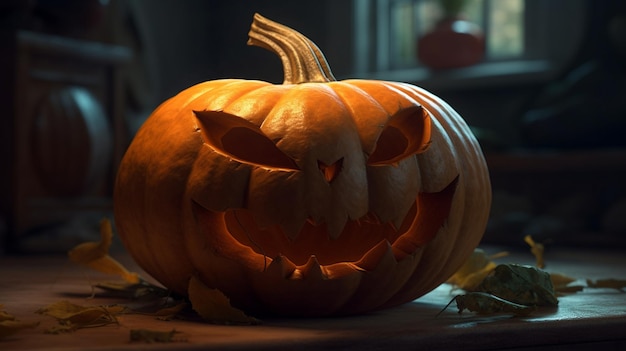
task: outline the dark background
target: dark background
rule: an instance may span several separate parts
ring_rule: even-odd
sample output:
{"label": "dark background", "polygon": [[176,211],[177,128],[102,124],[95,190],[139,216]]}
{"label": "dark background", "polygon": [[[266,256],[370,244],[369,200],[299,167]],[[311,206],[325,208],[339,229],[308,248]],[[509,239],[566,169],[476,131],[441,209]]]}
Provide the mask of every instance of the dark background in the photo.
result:
{"label": "dark background", "polygon": [[[494,210],[485,240],[494,243],[520,243],[524,234],[531,234],[546,242],[563,245],[626,246],[626,192],[623,181],[626,170],[626,84],[626,7],[623,0],[589,0],[581,27],[586,28],[575,53],[549,80],[537,80],[514,84],[506,81],[486,86],[439,87],[432,90],[454,106],[476,131],[490,163],[494,188]],[[2,143],[3,179],[0,231],[5,251],[25,252],[61,249],[86,236],[75,232],[85,229],[93,233],[92,219],[102,213],[77,214],[17,231],[13,218],[17,215],[15,186],[24,176],[16,172],[15,162],[21,155],[12,131],[20,122],[15,117],[21,107],[15,105],[16,68],[20,53],[10,38],[13,33],[22,30],[78,40],[127,47],[133,56],[119,68],[124,123],[127,138],[114,140],[123,148],[146,117],[159,103],[190,86],[203,81],[228,77],[265,80],[278,84],[282,82],[282,69],[277,57],[263,49],[246,45],[248,29],[255,12],[296,29],[314,41],[324,52],[337,78],[355,77],[353,48],[354,28],[351,1],[300,1],[278,0],[265,1],[169,0],[110,1],[105,4],[92,0],[9,0],[0,5],[0,21],[3,33],[2,52],[15,59],[3,61],[3,103],[11,106],[2,117]],[[99,194],[106,199],[110,185],[104,185]]]}

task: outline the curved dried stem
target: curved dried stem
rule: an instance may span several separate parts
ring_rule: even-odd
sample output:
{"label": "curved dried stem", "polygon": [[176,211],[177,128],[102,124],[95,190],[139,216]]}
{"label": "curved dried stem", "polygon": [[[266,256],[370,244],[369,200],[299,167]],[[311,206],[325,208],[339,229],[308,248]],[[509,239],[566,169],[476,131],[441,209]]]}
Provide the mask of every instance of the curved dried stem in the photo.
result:
{"label": "curved dried stem", "polygon": [[258,14],[255,14],[249,35],[248,45],[252,45],[262,47],[275,53],[279,56],[282,62],[284,71],[284,80],[283,84],[296,84],[308,82],[325,82],[336,81],[323,54],[316,44],[300,33],[288,27],[268,19]]}

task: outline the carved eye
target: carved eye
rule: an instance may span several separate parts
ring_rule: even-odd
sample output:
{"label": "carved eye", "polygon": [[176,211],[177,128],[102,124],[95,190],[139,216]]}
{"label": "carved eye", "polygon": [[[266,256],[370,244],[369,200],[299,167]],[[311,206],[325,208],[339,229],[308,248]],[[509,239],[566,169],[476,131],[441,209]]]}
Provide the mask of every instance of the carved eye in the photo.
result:
{"label": "carved eye", "polygon": [[298,167],[294,161],[277,147],[275,143],[262,132],[259,127],[240,117],[221,111],[194,111],[204,138],[204,142],[210,146],[215,150],[232,158],[240,162],[265,167],[281,169],[298,170]]}
{"label": "carved eye", "polygon": [[430,143],[431,123],[429,114],[420,106],[412,106],[401,110],[391,117],[379,136],[373,153],[369,156],[368,165],[387,165],[394,164],[408,157],[425,151],[428,147]]}

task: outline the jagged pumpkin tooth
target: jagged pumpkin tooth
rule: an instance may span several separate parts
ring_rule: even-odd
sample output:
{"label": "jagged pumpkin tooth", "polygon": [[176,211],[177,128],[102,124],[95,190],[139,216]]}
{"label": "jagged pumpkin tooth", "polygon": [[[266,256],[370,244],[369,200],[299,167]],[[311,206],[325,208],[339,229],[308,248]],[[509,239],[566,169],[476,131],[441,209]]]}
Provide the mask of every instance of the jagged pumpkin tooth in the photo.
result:
{"label": "jagged pumpkin tooth", "polygon": [[334,217],[326,223],[327,227],[328,234],[331,239],[338,239],[340,236],[348,220],[347,216],[342,214]]}
{"label": "jagged pumpkin tooth", "polygon": [[286,278],[290,277],[295,270],[297,266],[286,257],[280,254],[274,258],[265,271],[268,275],[278,276],[282,278]]}
{"label": "jagged pumpkin tooth", "polygon": [[317,257],[315,255],[311,255],[308,261],[304,265],[297,268],[300,273],[303,279],[312,280],[326,280],[327,277],[318,261]]}
{"label": "jagged pumpkin tooth", "polygon": [[360,261],[354,263],[355,265],[365,270],[369,271],[373,271],[377,267],[381,265],[388,266],[392,266],[397,262],[395,258],[391,244],[387,240],[383,240],[364,255]]}

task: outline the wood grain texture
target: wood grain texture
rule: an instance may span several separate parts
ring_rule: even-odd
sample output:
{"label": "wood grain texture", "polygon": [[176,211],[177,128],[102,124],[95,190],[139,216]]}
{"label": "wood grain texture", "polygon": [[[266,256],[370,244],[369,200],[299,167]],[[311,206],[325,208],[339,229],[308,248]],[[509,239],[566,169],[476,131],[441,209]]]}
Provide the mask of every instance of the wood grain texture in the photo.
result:
{"label": "wood grain texture", "polygon": [[[147,348],[185,350],[215,349],[224,350],[319,350],[326,349],[395,350],[436,348],[440,350],[517,349],[534,349],[551,348],[573,350],[601,347],[608,349],[620,349],[626,347],[626,294],[617,290],[603,289],[587,290],[560,298],[559,308],[552,310],[539,310],[525,318],[504,315],[490,316],[478,316],[471,313],[457,314],[453,306],[436,316],[452,297],[451,287],[444,284],[429,294],[413,302],[399,307],[365,315],[339,318],[291,319],[264,319],[262,324],[257,326],[222,326],[182,320],[162,321],[146,315],[123,315],[118,319],[120,323],[97,328],[82,329],[73,333],[57,335],[44,334],[44,330],[56,323],[53,319],[33,313],[38,309],[53,302],[64,300],[83,305],[94,305],[118,303],[131,304],[129,300],[100,297],[89,298],[92,292],[89,283],[111,279],[71,264],[64,256],[0,257],[0,301],[4,309],[23,321],[41,321],[39,327],[22,331],[0,341],[0,349],[7,350],[134,350]],[[561,250],[552,250],[547,257],[547,270],[567,274],[580,279],[625,278],[626,255],[622,252],[592,252]],[[168,332],[174,329],[181,332],[174,337],[183,341],[174,343],[149,345],[130,341],[130,329],[150,329]],[[530,254],[524,252],[500,260],[504,263],[512,262],[531,264],[535,261]],[[128,257],[122,256],[120,260],[131,269],[138,270]]]}

